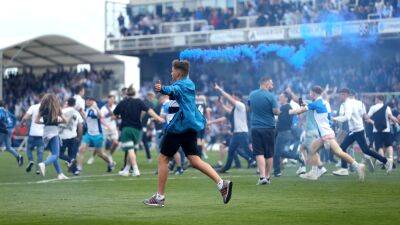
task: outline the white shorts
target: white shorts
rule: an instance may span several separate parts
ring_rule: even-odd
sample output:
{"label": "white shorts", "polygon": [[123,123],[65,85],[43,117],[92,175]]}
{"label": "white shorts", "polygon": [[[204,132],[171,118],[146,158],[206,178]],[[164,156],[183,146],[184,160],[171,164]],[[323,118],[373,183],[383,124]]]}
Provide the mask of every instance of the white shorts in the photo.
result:
{"label": "white shorts", "polygon": [[119,139],[119,135],[117,130],[116,129],[112,129],[110,130],[106,130],[104,131],[104,135],[105,139],[111,140],[114,141],[118,141]]}

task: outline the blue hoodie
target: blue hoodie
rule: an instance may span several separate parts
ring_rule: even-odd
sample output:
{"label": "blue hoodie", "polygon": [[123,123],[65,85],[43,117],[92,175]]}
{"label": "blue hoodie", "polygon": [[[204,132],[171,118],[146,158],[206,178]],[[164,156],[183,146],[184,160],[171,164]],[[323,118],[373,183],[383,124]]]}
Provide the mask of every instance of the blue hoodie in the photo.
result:
{"label": "blue hoodie", "polygon": [[173,118],[166,128],[167,132],[174,133],[183,133],[189,131],[195,131],[197,132],[204,129],[206,121],[204,117],[197,108],[195,102],[195,94],[196,96],[195,88],[195,84],[187,77],[182,79],[175,82],[169,86],[163,86],[160,92],[171,97],[176,100],[179,105],[179,111],[175,114]]}

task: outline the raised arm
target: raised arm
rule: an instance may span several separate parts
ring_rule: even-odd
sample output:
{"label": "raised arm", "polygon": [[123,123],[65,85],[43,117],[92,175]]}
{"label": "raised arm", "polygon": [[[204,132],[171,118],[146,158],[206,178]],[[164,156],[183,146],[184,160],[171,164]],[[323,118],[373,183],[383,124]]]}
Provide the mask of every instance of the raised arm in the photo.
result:
{"label": "raised arm", "polygon": [[294,93],[290,87],[286,88],[285,91],[289,94],[291,99],[295,102],[299,104],[299,96],[298,96]]}
{"label": "raised arm", "polygon": [[214,87],[216,91],[217,91],[225,98],[230,102],[232,103],[230,104],[236,105],[236,103],[237,101],[229,94],[224,91],[219,85],[215,84],[215,87]]}

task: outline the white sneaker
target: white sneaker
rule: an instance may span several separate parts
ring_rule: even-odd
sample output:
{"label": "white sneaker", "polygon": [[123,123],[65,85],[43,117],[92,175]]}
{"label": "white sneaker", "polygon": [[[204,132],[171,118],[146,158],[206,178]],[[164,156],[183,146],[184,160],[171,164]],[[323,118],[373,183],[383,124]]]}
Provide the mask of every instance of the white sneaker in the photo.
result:
{"label": "white sneaker", "polygon": [[372,161],[370,157],[366,158],[364,159],[366,160],[364,160],[366,164],[368,167],[368,169],[371,173],[374,172],[374,167],[375,167],[373,162]]}
{"label": "white sneaker", "polygon": [[306,173],[306,167],[304,166],[300,166],[296,172],[297,176],[298,175]]}
{"label": "white sneaker", "polygon": [[137,177],[141,175],[139,170],[133,170],[132,175],[133,177]]}
{"label": "white sneaker", "polygon": [[87,162],[88,165],[92,165],[94,162],[94,157],[93,156],[89,158]]}
{"label": "white sneaker", "polygon": [[121,171],[120,171],[117,173],[121,176],[125,176],[125,177],[129,176],[129,171],[123,170]]}
{"label": "white sneaker", "polygon": [[310,171],[304,174],[300,174],[300,176],[299,177],[303,179],[312,180],[317,180],[319,177],[317,173],[317,171],[311,170]]}
{"label": "white sneaker", "polygon": [[390,173],[393,169],[393,160],[391,159],[387,159],[387,163],[385,165],[387,173]]}
{"label": "white sneaker", "polygon": [[260,180],[259,178],[258,181],[256,185],[266,185],[270,184],[270,179],[264,178]]}
{"label": "white sneaker", "polygon": [[365,165],[361,163],[357,169],[357,171],[359,178],[360,181],[364,181],[365,177]]}
{"label": "white sneaker", "polygon": [[317,172],[317,176],[320,177],[327,172],[327,169],[324,167],[323,166],[320,170],[318,167]]}
{"label": "white sneaker", "polygon": [[57,179],[59,180],[63,180],[70,179],[62,173],[58,175]]}
{"label": "white sneaker", "polygon": [[42,161],[41,163],[38,163],[39,171],[40,173],[44,178],[45,174],[45,165]]}
{"label": "white sneaker", "polygon": [[334,174],[332,175],[341,176],[348,176],[349,174],[349,170],[345,168],[341,168],[337,170],[332,172]]}

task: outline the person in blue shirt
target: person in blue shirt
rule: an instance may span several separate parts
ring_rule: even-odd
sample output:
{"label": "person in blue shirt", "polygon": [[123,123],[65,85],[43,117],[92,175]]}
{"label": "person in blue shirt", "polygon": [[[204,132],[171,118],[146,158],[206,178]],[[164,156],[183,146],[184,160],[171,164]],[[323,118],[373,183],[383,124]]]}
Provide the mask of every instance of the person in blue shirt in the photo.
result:
{"label": "person in blue shirt", "polygon": [[256,158],[258,168],[260,175],[257,185],[263,185],[270,184],[270,174],[272,169],[275,143],[275,116],[280,113],[276,99],[276,97],[271,91],[273,88],[273,82],[270,77],[264,76],[259,80],[260,88],[251,92],[249,96],[249,102],[251,114],[250,121],[253,152]]}
{"label": "person in blue shirt", "polygon": [[160,81],[155,85],[155,91],[159,92],[162,94],[169,95],[171,99],[176,100],[179,106],[178,110],[166,128],[166,133],[162,141],[160,148],[160,154],[158,158],[158,192],[148,199],[144,200],[145,205],[160,207],[164,206],[165,199],[164,194],[166,183],[168,176],[168,165],[169,161],[181,147],[192,166],[211,178],[216,184],[223,198],[223,202],[227,204],[231,198],[232,188],[232,182],[228,180],[222,180],[218,174],[209,164],[205,162],[199,157],[200,153],[197,147],[197,133],[204,128],[206,121],[196,106],[195,99],[196,94],[195,85],[189,77],[189,61],[173,60],[171,73],[173,84],[169,86],[162,85]]}
{"label": "person in blue shirt", "polygon": [[6,148],[6,151],[12,154],[16,159],[19,166],[23,166],[23,158],[11,145],[11,139],[12,131],[15,126],[15,116],[8,111],[4,106],[4,102],[0,100],[0,145],[4,144]]}
{"label": "person in blue shirt", "polygon": [[[306,105],[304,105],[297,109],[292,110],[293,115],[295,113],[300,114],[309,111],[313,111],[313,115],[317,126],[317,130],[320,138],[313,141],[311,145],[312,146],[310,160],[310,164],[315,168],[318,163],[318,151],[325,143],[329,144],[332,151],[335,154],[340,158],[344,160],[352,166],[358,174],[360,180],[363,181],[365,176],[365,165],[357,163],[352,157],[342,150],[336,140],[334,131],[331,127],[330,118],[328,107],[326,102],[322,99],[321,94],[323,93],[323,89],[319,86],[314,86],[310,91],[309,96],[314,101]],[[316,169],[312,169],[312,170],[305,174],[301,174],[300,177],[304,179],[315,180],[319,179],[318,172]]]}

